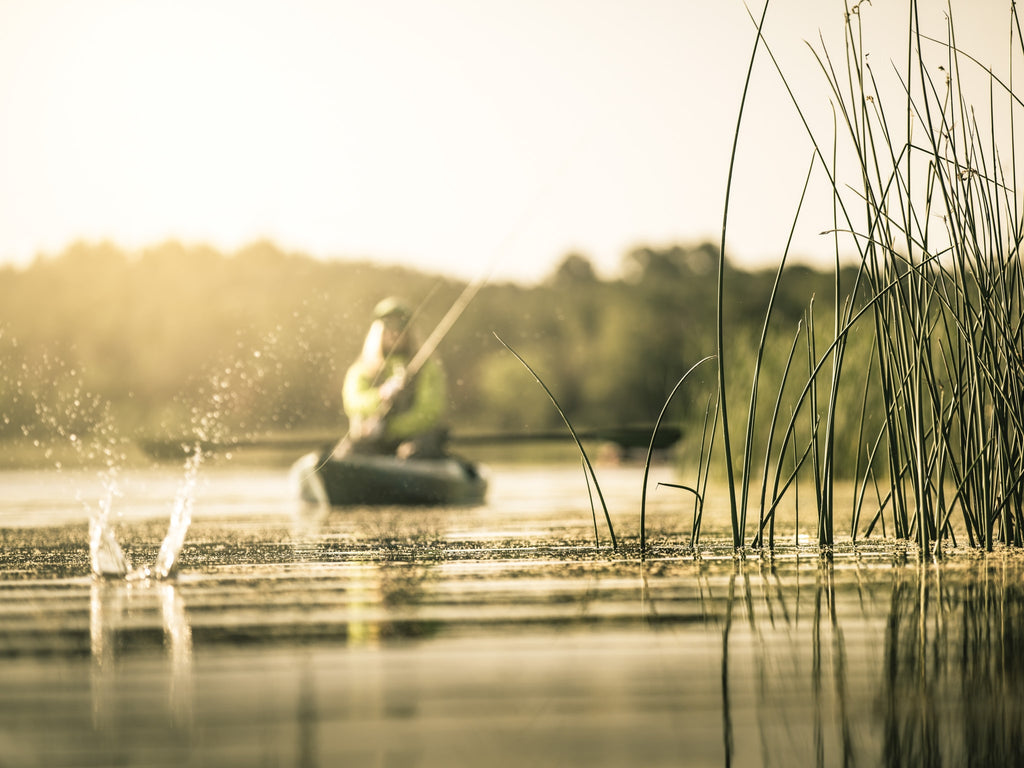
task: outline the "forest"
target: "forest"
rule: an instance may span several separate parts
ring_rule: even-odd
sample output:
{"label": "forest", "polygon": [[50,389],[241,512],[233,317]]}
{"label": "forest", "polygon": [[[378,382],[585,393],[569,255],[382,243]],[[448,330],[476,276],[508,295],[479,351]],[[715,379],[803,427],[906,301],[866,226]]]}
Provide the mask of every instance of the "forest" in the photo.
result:
{"label": "forest", "polygon": [[[397,294],[418,310],[414,327],[421,342],[462,292],[466,284],[438,275],[355,260],[320,260],[261,241],[232,254],[171,242],[129,253],[108,242],[77,242],[56,255],[39,257],[27,268],[0,270],[0,440],[45,445],[102,432],[123,440],[173,438],[229,441],[292,433],[326,434],[345,431],[340,392],[344,371],[358,353],[376,301]],[[531,374],[497,339],[514,348],[542,378],[575,426],[595,428],[653,424],[677,380],[697,361],[715,353],[717,246],[703,243],[658,248],[639,247],[623,255],[617,277],[601,280],[585,254],[568,253],[539,284],[486,283],[437,349],[448,375],[452,432],[546,430],[563,425],[559,414]],[[797,328],[807,323],[809,311],[832,313],[836,275],[791,263],[780,285],[773,306],[774,339],[763,368],[781,368]],[[725,264],[730,298],[722,304],[732,368],[750,370],[775,272],[744,271]],[[705,364],[673,401],[665,422],[683,428],[682,450],[699,443],[706,412],[717,391],[713,364]]]}

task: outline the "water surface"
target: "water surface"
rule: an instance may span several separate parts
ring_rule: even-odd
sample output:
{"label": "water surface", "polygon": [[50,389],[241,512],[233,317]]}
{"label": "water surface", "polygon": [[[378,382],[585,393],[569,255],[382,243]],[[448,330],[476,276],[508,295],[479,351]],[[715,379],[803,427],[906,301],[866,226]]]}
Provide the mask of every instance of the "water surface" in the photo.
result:
{"label": "water surface", "polygon": [[[173,577],[164,581],[92,578],[87,521],[109,491],[107,479],[90,472],[5,472],[0,521],[0,766],[220,765],[273,766],[971,765],[1024,765],[1024,562],[1014,555],[955,553],[943,563],[919,562],[911,550],[889,543],[840,547],[831,559],[790,545],[771,557],[734,557],[722,535],[724,518],[711,508],[702,549],[686,548],[691,510],[686,497],[661,487],[649,498],[653,555],[642,561],[635,555],[641,473],[636,467],[604,467],[597,472],[622,546],[613,552],[599,515],[599,547],[581,469],[519,466],[492,467],[492,491],[486,507],[448,510],[370,509],[322,514],[295,501],[285,470],[203,467],[194,490],[193,519]],[[135,565],[155,562],[181,480],[179,469],[162,468],[120,476],[111,507],[125,554]],[[658,467],[655,479],[673,479],[669,468]]]}

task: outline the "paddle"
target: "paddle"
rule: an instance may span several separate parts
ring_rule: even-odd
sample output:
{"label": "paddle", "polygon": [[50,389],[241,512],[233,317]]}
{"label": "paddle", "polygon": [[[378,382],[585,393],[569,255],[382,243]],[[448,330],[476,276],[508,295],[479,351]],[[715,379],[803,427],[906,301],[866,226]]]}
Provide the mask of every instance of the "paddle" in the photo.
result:
{"label": "paddle", "polygon": [[[289,450],[301,451],[318,449],[335,441],[335,435],[306,434],[266,435],[219,441],[200,441],[200,446],[204,452],[220,452],[238,449]],[[449,439],[454,445],[497,445],[570,440],[570,436],[564,429],[532,432],[516,432],[506,431],[453,433]],[[624,449],[647,448],[650,444],[653,426],[623,426],[579,431],[576,435],[583,440],[612,443]],[[136,442],[146,454],[157,459],[177,459],[194,450],[195,439],[140,439]],[[681,430],[673,427],[660,426],[655,437],[654,448],[660,450],[670,448],[681,439]]]}
{"label": "paddle", "polygon": [[[468,445],[505,444],[554,441],[572,439],[565,429],[539,432],[503,432],[455,434],[450,438],[453,443]],[[617,427],[602,429],[576,431],[577,437],[583,440],[613,443],[622,448],[647,448],[650,444],[652,428],[642,427]],[[669,448],[676,444],[681,437],[681,429],[661,426],[656,436],[654,448],[659,450]]]}

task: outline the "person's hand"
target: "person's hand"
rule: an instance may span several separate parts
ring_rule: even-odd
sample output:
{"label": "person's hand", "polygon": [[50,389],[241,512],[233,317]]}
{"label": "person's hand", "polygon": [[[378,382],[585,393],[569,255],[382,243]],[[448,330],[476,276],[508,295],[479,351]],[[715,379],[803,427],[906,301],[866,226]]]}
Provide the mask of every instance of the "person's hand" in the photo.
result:
{"label": "person's hand", "polygon": [[380,397],[383,403],[391,403],[394,399],[405,387],[406,381],[404,372],[398,372],[392,376],[381,385],[378,391]]}
{"label": "person's hand", "polygon": [[363,439],[376,440],[383,438],[385,429],[385,423],[383,419],[373,417],[365,420],[362,424],[360,432]]}

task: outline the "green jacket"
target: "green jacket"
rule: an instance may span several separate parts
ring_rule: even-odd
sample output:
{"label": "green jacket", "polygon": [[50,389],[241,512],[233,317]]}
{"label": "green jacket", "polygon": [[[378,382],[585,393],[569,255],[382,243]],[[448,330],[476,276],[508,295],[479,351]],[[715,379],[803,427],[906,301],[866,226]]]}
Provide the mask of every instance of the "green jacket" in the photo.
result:
{"label": "green jacket", "polygon": [[[399,401],[386,416],[385,437],[390,440],[403,441],[440,425],[445,412],[446,398],[446,381],[443,369],[437,359],[428,359],[412,381],[406,385],[406,396],[399,396]],[[381,407],[381,398],[377,389],[409,361],[405,358],[395,354],[386,361],[382,372],[368,370],[363,361],[357,361],[348,369],[343,386],[343,403],[345,412],[352,426],[358,431],[359,425],[374,417]]]}

